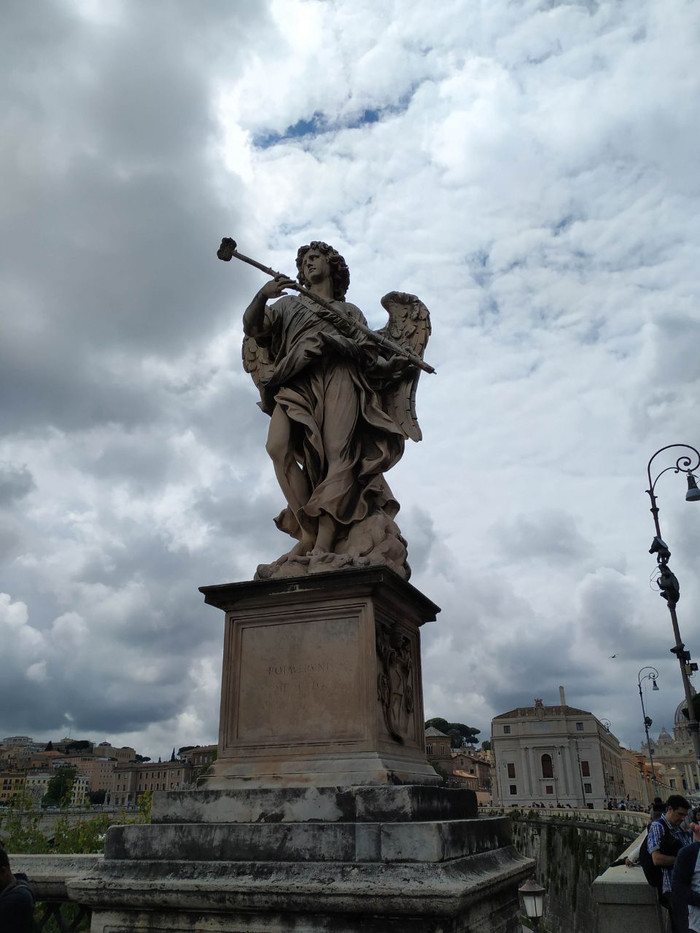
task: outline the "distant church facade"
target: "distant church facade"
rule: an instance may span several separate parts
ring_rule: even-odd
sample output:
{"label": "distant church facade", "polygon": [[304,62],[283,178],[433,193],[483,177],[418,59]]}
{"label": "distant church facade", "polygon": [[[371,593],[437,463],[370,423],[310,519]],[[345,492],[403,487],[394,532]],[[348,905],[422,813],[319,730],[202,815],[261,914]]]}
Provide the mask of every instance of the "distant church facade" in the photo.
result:
{"label": "distant church facade", "polygon": [[[663,797],[666,791],[693,796],[700,793],[700,768],[696,759],[688,725],[688,720],[682,711],[687,705],[685,698],[677,707],[674,718],[673,736],[663,727],[656,740],[650,741],[657,779],[661,787],[660,792]],[[648,746],[643,742],[642,751],[648,756]]]}

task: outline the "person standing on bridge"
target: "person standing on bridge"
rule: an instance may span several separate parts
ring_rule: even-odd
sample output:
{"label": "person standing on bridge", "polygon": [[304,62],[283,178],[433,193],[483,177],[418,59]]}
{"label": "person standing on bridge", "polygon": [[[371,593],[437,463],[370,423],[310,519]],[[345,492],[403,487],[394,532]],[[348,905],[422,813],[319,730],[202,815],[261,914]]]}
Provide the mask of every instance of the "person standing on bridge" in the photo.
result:
{"label": "person standing on bridge", "polygon": [[691,825],[694,841],[680,850],[676,859],[672,874],[672,895],[675,915],[679,919],[685,919],[686,925],[683,929],[693,933],[700,933],[700,822],[700,809],[693,811],[693,821]]}
{"label": "person standing on bridge", "polygon": [[11,871],[8,853],[0,846],[0,932],[5,933],[31,933],[35,930],[34,921],[34,895],[25,875],[21,874],[15,875]]}
{"label": "person standing on bridge", "polygon": [[685,830],[682,826],[690,810],[690,803],[682,795],[674,794],[667,799],[665,813],[657,820],[653,821],[649,827],[646,844],[654,866],[661,869],[662,879],[659,901],[669,912],[671,933],[681,933],[688,928],[683,923],[683,910],[674,911],[672,900],[672,872],[679,850],[693,841],[692,833]]}

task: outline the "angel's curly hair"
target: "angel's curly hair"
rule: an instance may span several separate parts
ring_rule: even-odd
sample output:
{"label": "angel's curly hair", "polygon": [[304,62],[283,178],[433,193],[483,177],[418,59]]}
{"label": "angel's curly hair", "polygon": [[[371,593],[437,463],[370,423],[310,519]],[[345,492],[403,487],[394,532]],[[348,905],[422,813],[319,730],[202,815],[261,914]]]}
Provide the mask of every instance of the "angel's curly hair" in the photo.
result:
{"label": "angel's curly hair", "polygon": [[296,262],[298,273],[297,277],[300,284],[304,286],[310,285],[304,279],[301,269],[304,256],[309,250],[314,249],[321,253],[328,259],[333,287],[333,297],[337,300],[344,300],[350,281],[349,269],[343,256],[333,247],[323,241],[312,241],[310,244],[300,247],[297,253]]}

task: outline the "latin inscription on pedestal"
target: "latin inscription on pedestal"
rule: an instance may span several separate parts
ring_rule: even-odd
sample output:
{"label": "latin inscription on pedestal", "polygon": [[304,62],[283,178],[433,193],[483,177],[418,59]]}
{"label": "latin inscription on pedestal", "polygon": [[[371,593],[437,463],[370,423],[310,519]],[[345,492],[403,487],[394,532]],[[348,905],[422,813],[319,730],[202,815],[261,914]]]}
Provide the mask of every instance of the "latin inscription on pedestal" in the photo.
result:
{"label": "latin inscription on pedestal", "polygon": [[295,621],[285,620],[284,624],[243,625],[240,633],[241,661],[239,668],[238,707],[236,741],[262,743],[270,739],[275,744],[298,741],[325,742],[358,737],[358,707],[361,695],[360,674],[359,623],[357,617]]}

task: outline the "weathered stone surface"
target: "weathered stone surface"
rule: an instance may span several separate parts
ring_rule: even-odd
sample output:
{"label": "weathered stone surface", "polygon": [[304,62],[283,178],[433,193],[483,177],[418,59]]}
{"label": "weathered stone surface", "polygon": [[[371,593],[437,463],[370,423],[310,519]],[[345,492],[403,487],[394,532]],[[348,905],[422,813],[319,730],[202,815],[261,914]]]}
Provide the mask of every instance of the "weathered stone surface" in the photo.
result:
{"label": "weathered stone surface", "polygon": [[328,822],[388,822],[474,819],[477,815],[476,796],[472,790],[419,785],[366,787],[246,788],[234,791],[159,792],[153,796],[151,823],[182,823],[193,822],[214,823],[237,822],[261,823],[321,821]]}
{"label": "weathered stone surface", "polygon": [[124,861],[163,860],[179,857],[184,861],[315,861],[352,862],[365,861],[385,863],[400,862],[441,862],[510,845],[510,828],[506,819],[492,819],[391,823],[355,823],[181,824],[116,826],[108,830],[105,855],[107,859]]}
{"label": "weathered stone surface", "polygon": [[102,855],[93,854],[85,855],[38,855],[12,854],[12,871],[24,873],[28,876],[38,900],[60,901],[67,899],[67,883],[69,879],[89,872],[104,860]]}
{"label": "weathered stone surface", "polygon": [[340,864],[334,863],[163,862],[145,861],[122,863],[106,860],[99,874],[74,880],[69,885],[72,898],[94,907],[92,933],[115,933],[128,930],[245,933],[252,931],[314,933],[362,931],[421,933],[516,933],[517,886],[532,869],[532,861],[520,858],[511,847],[507,847],[441,863],[408,863],[388,865],[373,863]]}
{"label": "weathered stone surface", "polygon": [[[597,905],[597,933],[656,933],[665,926],[664,910],[659,906],[655,890],[648,884],[641,868],[638,864],[631,867],[621,864],[609,868],[595,879],[591,887],[591,893]],[[619,857],[620,861],[636,852],[647,834],[645,829]]]}
{"label": "weathered stone surface", "polygon": [[225,635],[218,758],[206,779],[207,789],[262,787],[440,784],[440,779],[425,758],[419,626],[435,618],[437,607],[386,567],[315,575],[298,579],[234,584],[201,588],[207,602],[227,612]]}

